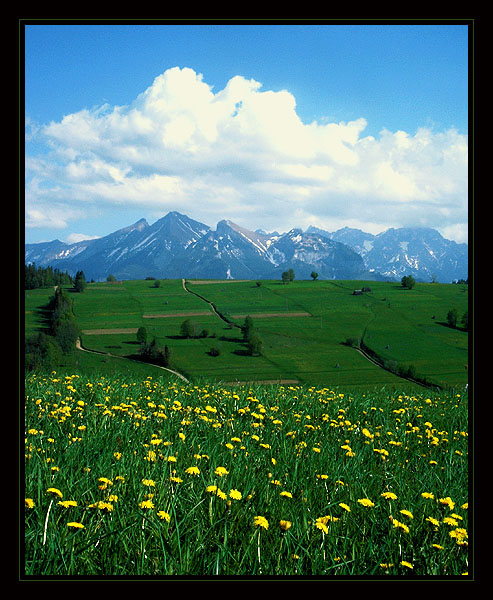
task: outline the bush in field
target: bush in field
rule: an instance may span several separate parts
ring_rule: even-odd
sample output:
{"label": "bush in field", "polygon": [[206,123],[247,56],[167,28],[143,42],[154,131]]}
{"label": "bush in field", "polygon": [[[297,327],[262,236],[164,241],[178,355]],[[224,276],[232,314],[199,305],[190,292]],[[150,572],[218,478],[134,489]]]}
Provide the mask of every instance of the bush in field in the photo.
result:
{"label": "bush in field", "polygon": [[198,335],[198,328],[196,324],[190,319],[186,319],[181,325],[180,330],[182,337],[187,338],[196,338]]}
{"label": "bush in field", "polygon": [[26,371],[33,371],[43,369],[50,370],[58,365],[62,357],[62,351],[59,345],[53,337],[41,332],[26,339],[25,348],[25,367]]}
{"label": "bush in field", "polygon": [[414,278],[410,275],[408,276],[403,276],[401,280],[401,282],[402,286],[408,289],[413,289],[416,283]]}

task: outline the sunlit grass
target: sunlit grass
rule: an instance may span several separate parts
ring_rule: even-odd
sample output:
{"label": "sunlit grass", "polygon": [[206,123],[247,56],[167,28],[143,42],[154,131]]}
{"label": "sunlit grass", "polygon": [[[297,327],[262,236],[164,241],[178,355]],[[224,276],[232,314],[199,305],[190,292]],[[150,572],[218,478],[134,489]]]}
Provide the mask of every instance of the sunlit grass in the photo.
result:
{"label": "sunlit grass", "polygon": [[31,375],[26,379],[25,426],[25,575],[381,575],[463,575],[468,573],[468,396],[452,393],[412,395],[389,392],[346,394],[339,390],[304,386],[224,387],[213,385],[184,385],[151,379],[51,375]]}

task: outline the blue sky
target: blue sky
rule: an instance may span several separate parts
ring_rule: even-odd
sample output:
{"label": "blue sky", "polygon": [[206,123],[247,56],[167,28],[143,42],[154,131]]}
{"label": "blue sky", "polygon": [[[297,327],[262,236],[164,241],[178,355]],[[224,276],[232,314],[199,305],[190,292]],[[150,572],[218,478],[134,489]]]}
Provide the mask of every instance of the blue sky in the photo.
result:
{"label": "blue sky", "polygon": [[25,26],[26,198],[26,243],[56,239],[67,241],[104,235],[144,217],[151,223],[173,209],[214,227],[218,220],[226,217],[245,227],[285,230],[313,225],[332,231],[346,225],[377,233],[388,228],[414,225],[434,227],[451,240],[467,241],[468,26],[460,24],[372,24],[354,25],[328,24],[191,25],[171,24],[83,24],[55,25],[40,23]]}

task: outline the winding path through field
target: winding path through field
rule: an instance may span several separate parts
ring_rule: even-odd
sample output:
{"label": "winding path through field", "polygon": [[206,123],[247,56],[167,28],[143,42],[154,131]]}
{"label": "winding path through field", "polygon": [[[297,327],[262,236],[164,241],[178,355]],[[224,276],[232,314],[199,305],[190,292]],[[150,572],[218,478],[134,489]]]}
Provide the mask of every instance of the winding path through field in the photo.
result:
{"label": "winding path through field", "polygon": [[[79,337],[76,342],[76,348],[82,351],[96,354],[108,356],[119,359],[129,360],[133,362],[137,362],[142,363],[142,361],[138,361],[133,359],[116,355],[110,353],[93,350],[88,349],[83,346]],[[162,369],[169,372],[178,377],[187,383],[191,383],[183,375],[178,372],[163,366],[157,365],[150,363],[144,363],[147,364],[151,364],[151,366]]]}

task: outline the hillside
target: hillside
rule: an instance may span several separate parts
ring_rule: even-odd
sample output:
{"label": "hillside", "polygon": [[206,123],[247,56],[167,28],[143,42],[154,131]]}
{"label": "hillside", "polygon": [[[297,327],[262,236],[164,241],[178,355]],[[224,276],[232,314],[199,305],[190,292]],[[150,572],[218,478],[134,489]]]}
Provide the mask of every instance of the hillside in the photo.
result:
{"label": "hillside", "polygon": [[[84,348],[122,357],[138,357],[137,329],[145,326],[149,338],[171,350],[172,367],[190,379],[204,378],[221,382],[287,380],[316,385],[347,386],[353,389],[365,389],[377,386],[397,387],[410,384],[394,373],[401,368],[412,371],[417,378],[441,386],[464,386],[468,380],[468,336],[466,331],[448,327],[446,315],[451,308],[456,308],[460,316],[468,309],[468,285],[418,284],[410,291],[395,283],[351,281],[296,281],[286,285],[276,281],[263,281],[260,286],[250,281],[188,280],[185,288],[181,280],[162,280],[157,288],[152,280],[89,284],[82,294],[73,294],[75,313]],[[248,356],[241,329],[247,314],[252,317],[255,329],[264,344],[261,356]],[[349,340],[362,340],[366,349],[379,357],[390,370],[382,369],[348,344]],[[187,318],[194,322],[199,337],[184,339],[180,326]],[[366,286],[372,291],[353,296],[353,291]],[[211,355],[212,347],[220,351],[216,357]]]}

